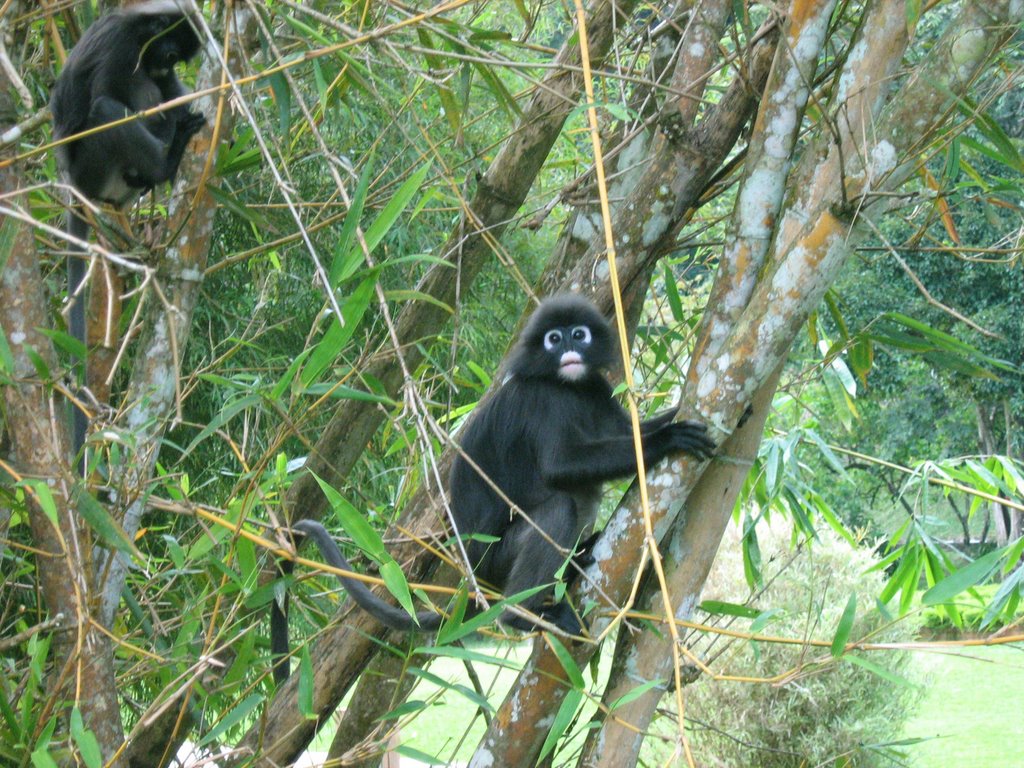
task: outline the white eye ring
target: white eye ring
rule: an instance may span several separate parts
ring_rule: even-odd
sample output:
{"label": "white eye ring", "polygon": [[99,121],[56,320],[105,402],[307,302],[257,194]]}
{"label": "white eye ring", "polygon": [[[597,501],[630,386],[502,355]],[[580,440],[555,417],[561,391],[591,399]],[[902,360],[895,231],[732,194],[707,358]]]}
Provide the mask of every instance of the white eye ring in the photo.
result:
{"label": "white eye ring", "polygon": [[588,326],[576,326],[571,331],[571,337],[574,341],[578,341],[588,345],[592,341],[592,334]]}
{"label": "white eye ring", "polygon": [[544,337],[544,346],[547,351],[551,351],[556,346],[562,342],[562,333],[559,331],[553,330],[546,333]]}

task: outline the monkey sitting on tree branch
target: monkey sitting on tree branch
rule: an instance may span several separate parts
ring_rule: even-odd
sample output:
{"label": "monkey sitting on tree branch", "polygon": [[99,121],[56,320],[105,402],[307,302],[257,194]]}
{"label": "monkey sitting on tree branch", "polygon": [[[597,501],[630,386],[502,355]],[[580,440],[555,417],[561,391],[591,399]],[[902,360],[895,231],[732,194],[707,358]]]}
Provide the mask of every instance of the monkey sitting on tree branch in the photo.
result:
{"label": "monkey sitting on tree branch", "polygon": [[[132,204],[140,195],[162,183],[172,182],[189,141],[205,124],[205,117],[183,105],[107,128],[102,127],[188,94],[176,75],[173,67],[194,57],[201,47],[195,24],[199,12],[191,0],[152,0],[105,14],[88,29],[71,52],[51,94],[54,139],[61,140],[98,128],[96,132],[56,146],[57,163],[65,179],[87,200],[122,207]],[[76,243],[87,239],[89,226],[80,205],[72,203],[65,221],[72,252],[68,257],[69,332],[84,346],[86,342],[85,303],[80,286],[86,274],[86,255]],[[73,453],[77,455],[84,445],[87,420],[80,408],[74,408]]]}
{"label": "monkey sitting on tree branch", "polygon": [[[522,601],[520,606],[568,635],[581,635],[586,627],[567,601],[553,601],[556,578],[570,554],[580,568],[592,561],[589,551],[603,483],[637,473],[637,460],[630,416],[616,400],[604,373],[615,356],[610,325],[589,300],[577,295],[565,294],[546,299],[529,320],[509,359],[506,379],[492,398],[473,415],[459,439],[464,453],[456,457],[450,480],[450,504],[456,535],[462,537],[475,578],[509,596],[544,587]],[[701,460],[711,457],[715,447],[704,424],[693,421],[673,422],[674,409],[640,423],[644,464],[648,467],[675,453],[687,453]],[[354,601],[390,629],[432,631],[441,626],[441,614],[423,610],[414,616],[384,601],[355,579],[338,577]],[[314,520],[300,520],[291,529],[315,541],[328,565],[341,570],[353,570],[325,528]],[[277,659],[288,655],[287,613],[273,603],[271,644]],[[506,609],[501,622],[521,631],[535,631],[534,621]],[[288,677],[287,658],[274,669],[279,683]]]}

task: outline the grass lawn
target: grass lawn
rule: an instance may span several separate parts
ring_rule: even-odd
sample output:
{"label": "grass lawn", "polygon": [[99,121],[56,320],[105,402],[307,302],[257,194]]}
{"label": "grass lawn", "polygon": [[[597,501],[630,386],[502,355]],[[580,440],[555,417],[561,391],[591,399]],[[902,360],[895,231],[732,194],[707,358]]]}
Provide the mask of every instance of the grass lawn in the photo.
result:
{"label": "grass lawn", "polygon": [[907,738],[926,738],[930,740],[907,748],[915,765],[924,768],[1024,768],[1024,647],[960,648],[951,654],[915,653],[914,663],[929,688],[903,735]]}

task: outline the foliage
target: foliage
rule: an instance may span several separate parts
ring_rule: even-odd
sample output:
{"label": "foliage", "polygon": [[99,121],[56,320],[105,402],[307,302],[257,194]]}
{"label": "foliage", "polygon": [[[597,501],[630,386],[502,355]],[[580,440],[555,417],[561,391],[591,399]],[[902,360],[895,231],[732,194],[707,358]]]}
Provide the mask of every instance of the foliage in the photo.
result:
{"label": "foliage", "polygon": [[[898,737],[917,697],[913,682],[902,679],[907,653],[899,651],[835,653],[835,649],[739,640],[724,648],[712,635],[698,641],[692,648],[718,673],[760,678],[760,682],[715,680],[705,676],[687,690],[687,715],[695,731],[695,754],[700,764],[735,767],[757,765],[766,768],[794,768],[807,765],[876,766],[895,764],[890,745]],[[759,615],[741,628],[776,637],[831,640],[845,631],[850,642],[888,642],[908,640],[915,634],[912,621],[894,622],[873,603],[882,582],[869,553],[824,530],[790,555],[791,530],[779,523],[764,527],[759,536],[766,564],[765,587],[747,602]],[[738,543],[739,532],[734,528],[724,544],[702,598],[742,603],[748,595]],[[857,606],[852,625],[848,623],[850,605]]]}
{"label": "foliage", "polygon": [[928,634],[943,637],[959,637],[966,633],[972,633],[981,631],[994,632],[1009,626],[1015,627],[1024,624],[1024,607],[1018,604],[1014,612],[992,615],[991,608],[1001,588],[1000,584],[982,584],[967,591],[958,597],[955,603],[956,612],[952,614],[945,605],[924,605],[920,612],[923,630]]}

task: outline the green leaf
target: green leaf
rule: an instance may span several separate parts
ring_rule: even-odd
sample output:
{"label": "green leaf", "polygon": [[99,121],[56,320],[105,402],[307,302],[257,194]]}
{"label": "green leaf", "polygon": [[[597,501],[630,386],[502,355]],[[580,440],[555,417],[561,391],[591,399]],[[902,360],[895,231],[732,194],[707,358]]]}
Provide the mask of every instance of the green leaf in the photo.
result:
{"label": "green leaf", "polygon": [[913,684],[904,678],[859,656],[849,654],[842,657],[842,660],[859,666],[884,679],[892,683],[910,688],[914,688]]}
{"label": "green leaf", "polygon": [[15,364],[14,357],[2,328],[0,328],[0,372],[9,376],[13,374],[15,370]]}
{"label": "green leaf", "polygon": [[295,357],[285,372],[279,379],[270,392],[269,396],[270,402],[278,402],[283,396],[288,387],[292,384],[298,371],[313,349],[307,348],[302,351],[299,355]]}
{"label": "green leaf", "polygon": [[[439,645],[450,644],[496,621],[507,607],[518,604],[547,587],[547,585],[540,585],[505,598],[491,605],[488,609],[473,616],[468,620],[462,621],[462,615],[456,611],[452,614],[452,621],[445,622],[439,630],[437,640]],[[461,594],[455,605],[463,604],[464,599]]]}
{"label": "green leaf", "polygon": [[107,509],[102,505],[80,484],[76,483],[72,491],[72,505],[78,513],[100,537],[107,545],[139,561],[144,559],[142,555],[119,523],[112,517]]}
{"label": "green leaf", "polygon": [[72,711],[70,719],[70,727],[72,738],[78,748],[81,757],[87,768],[102,768],[103,764],[102,754],[96,736],[92,731],[85,728],[83,719],[79,709],[76,705]]}
{"label": "green leaf", "polygon": [[331,486],[311,471],[310,473],[319,485],[342,526],[357,546],[377,562],[389,557],[381,538],[359,511]]}
{"label": "green leaf", "polygon": [[58,764],[50,755],[46,747],[39,747],[31,753],[31,760],[35,768],[58,768]]}
{"label": "green leaf", "polygon": [[921,0],[905,0],[905,10],[906,26],[908,38],[913,40],[916,28],[921,16]]}
{"label": "green leaf", "polygon": [[410,615],[415,616],[415,611],[407,581],[400,567],[387,551],[381,538],[361,513],[333,488],[314,473],[311,472],[327,498],[340,523],[356,545],[379,564],[381,576],[387,589]]}
{"label": "green leaf", "polygon": [[316,28],[305,23],[293,14],[285,14],[282,19],[294,28],[302,39],[314,41],[321,47],[329,47],[335,42],[323,34]]}
{"label": "green leaf", "polygon": [[58,517],[56,503],[52,491],[44,480],[36,480],[26,479],[17,485],[29,489],[34,499],[40,508],[54,526],[58,526]]}
{"label": "green leaf", "polygon": [[582,690],[585,686],[585,682],[581,671],[572,656],[561,641],[553,635],[549,635],[548,638],[554,652],[573,687]]}
{"label": "green leaf", "polygon": [[831,646],[831,650],[832,656],[837,658],[843,655],[847,643],[852,630],[855,618],[857,605],[857,597],[855,592],[850,597],[838,624]]}
{"label": "green leaf", "polygon": [[313,698],[314,688],[314,679],[308,645],[304,645],[299,656],[297,702],[300,714],[307,720],[318,720],[318,714],[315,710]]}
{"label": "green leaf", "polygon": [[363,262],[365,256],[360,246],[352,247],[356,230],[362,216],[370,181],[373,175],[371,170],[372,162],[367,162],[352,198],[335,250],[335,256],[329,271],[329,283],[334,289],[342,282],[350,277]]}
{"label": "green leaf", "polygon": [[394,720],[423,711],[428,708],[428,704],[421,700],[410,699],[402,703],[379,717],[378,721]]}
{"label": "green leaf", "polygon": [[639,685],[617,699],[610,705],[609,710],[613,711],[617,708],[625,705],[641,697],[650,691],[656,689],[660,691],[665,688],[665,681],[661,681],[653,680]]}
{"label": "green leaf", "polygon": [[355,330],[369,306],[373,294],[377,276],[373,274],[362,281],[340,308],[342,313],[342,318],[331,317],[327,331],[317,344],[300,377],[301,382],[306,388],[320,376],[334,360],[351,338]]}
{"label": "green leaf", "polygon": [[[1018,567],[1011,576],[1004,581],[986,609],[982,624],[982,628],[989,628],[996,620],[1004,610],[1019,600],[1021,588],[1024,583],[1024,569]],[[1019,554],[1011,560],[1016,564],[1019,560]],[[1024,544],[1024,539],[1017,543]]]}
{"label": "green leaf", "polygon": [[270,75],[267,79],[274,95],[278,107],[279,125],[279,131],[282,136],[286,136],[289,132],[290,124],[291,90],[282,72],[278,71]]}
{"label": "green leaf", "polygon": [[237,414],[251,407],[259,406],[262,402],[260,395],[250,394],[229,400],[186,447],[182,455],[187,456],[203,441],[220,429]]}
{"label": "green leaf", "polygon": [[411,667],[407,672],[441,689],[455,692],[469,700],[475,706],[491,713],[496,710],[488,699],[474,690],[464,685],[451,682],[425,669],[417,667]]}
{"label": "green leaf", "polygon": [[583,698],[583,691],[574,688],[568,692],[559,709],[542,747],[538,762],[542,762],[555,748],[559,739],[563,736],[574,719],[576,711]]}
{"label": "green leaf", "polygon": [[861,383],[866,386],[868,376],[873,365],[874,355],[873,343],[870,335],[858,334],[854,342],[849,349],[849,356],[850,364]]}
{"label": "green leaf", "polygon": [[206,189],[219,206],[233,213],[243,220],[247,221],[256,228],[265,230],[270,228],[269,221],[258,211],[251,208],[225,188],[212,184],[207,184]]}
{"label": "green leaf", "polygon": [[486,82],[497,101],[499,106],[505,110],[512,117],[517,118],[521,116],[522,112],[515,97],[509,91],[502,81],[492,69],[491,65],[473,62],[474,71]]}
{"label": "green leaf", "polygon": [[707,613],[715,615],[727,615],[753,619],[760,615],[761,611],[752,607],[728,602],[712,600],[707,600],[700,603],[699,608]]}
{"label": "green leaf", "polygon": [[255,710],[264,702],[265,696],[260,693],[253,693],[237,705],[209,732],[197,742],[197,746],[203,746],[220,741],[227,732],[250,717]]}
{"label": "green leaf", "polygon": [[390,199],[379,215],[365,232],[365,239],[368,249],[372,252],[399,218],[415,195],[421,193],[423,185],[430,170],[432,164],[428,162],[414,172],[410,176]]}
{"label": "green leaf", "polygon": [[416,612],[410,592],[407,580],[398,563],[388,555],[386,560],[380,566],[380,574],[388,591],[397,599],[399,603],[411,616],[415,616]]}
{"label": "green leaf", "polygon": [[987,365],[1009,371],[1016,372],[1016,367],[1010,363],[990,357],[971,345],[958,339],[951,335],[935,329],[919,320],[897,312],[890,312],[883,315],[883,319],[895,323],[911,330],[921,336],[907,336],[919,345],[919,349],[944,351],[949,353],[978,361]]}
{"label": "green leaf", "polygon": [[454,310],[449,305],[426,293],[416,290],[395,289],[385,291],[385,296],[390,300],[398,302],[408,302],[419,301],[431,304],[441,309],[449,314],[454,314]]}
{"label": "green leaf", "polygon": [[[453,134],[458,134],[461,129],[462,114],[458,103],[450,87],[441,78],[431,78],[432,83],[436,89],[446,119]],[[434,52],[438,47],[427,30],[422,27],[417,27],[416,31],[423,49],[423,56],[429,68],[434,71],[441,72],[450,67],[449,59],[438,55]]]}
{"label": "green leaf", "polygon": [[430,755],[421,751],[405,745],[400,745],[395,750],[398,754],[428,765],[448,765],[448,760]]}
{"label": "green leaf", "polygon": [[413,653],[439,657],[453,658],[461,660],[496,666],[521,672],[522,665],[514,660],[488,655],[459,646],[448,646],[421,646],[414,649]]}
{"label": "green leaf", "polygon": [[978,584],[988,578],[997,568],[1000,560],[1005,553],[1005,547],[989,553],[979,558],[969,565],[955,571],[926,591],[921,599],[922,604],[927,606],[947,603],[965,590]]}

